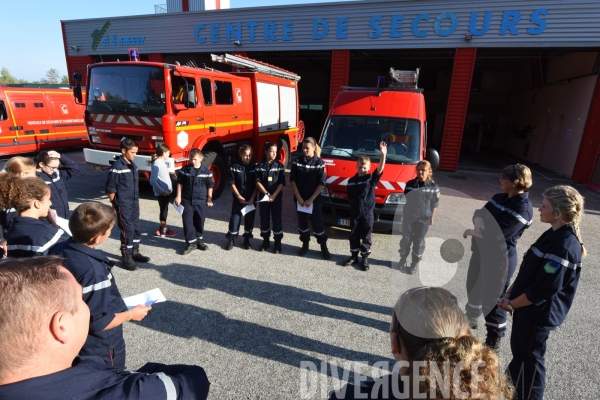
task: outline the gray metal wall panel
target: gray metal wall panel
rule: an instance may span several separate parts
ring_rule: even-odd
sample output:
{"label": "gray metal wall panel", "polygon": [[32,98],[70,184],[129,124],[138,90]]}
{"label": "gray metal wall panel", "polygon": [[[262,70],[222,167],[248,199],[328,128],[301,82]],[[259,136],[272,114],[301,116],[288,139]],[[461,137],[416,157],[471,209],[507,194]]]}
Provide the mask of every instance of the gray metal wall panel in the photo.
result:
{"label": "gray metal wall panel", "polygon": [[189,11],[193,12],[194,11],[203,11],[205,8],[205,4],[204,0],[189,0]]}
{"label": "gray metal wall panel", "polygon": [[[600,2],[584,0],[576,1],[551,0],[542,2],[538,1],[487,0],[475,1],[383,1],[351,2],[250,8],[98,19],[66,21],[65,26],[69,55],[102,54],[124,54],[128,46],[104,46],[100,44],[95,51],[91,50],[91,34],[94,29],[100,29],[107,19],[111,24],[104,37],[145,37],[143,45],[136,45],[142,53],[223,52],[236,50],[255,51],[358,49],[450,48],[475,46],[480,48],[501,47],[600,47]],[[463,39],[468,31],[472,11],[479,11],[478,29],[482,26],[485,11],[493,11],[490,29],[484,36],[475,36],[470,44]],[[434,31],[434,21],[442,12],[453,12],[459,21],[456,31],[447,37],[442,37]],[[517,25],[520,35],[500,35],[503,14],[505,10],[518,10],[521,14],[521,20]],[[537,26],[530,21],[531,13],[538,8],[546,8],[550,11],[542,18],[548,23],[545,31],[538,35],[527,34],[526,30],[531,26]],[[242,47],[235,47],[232,39],[227,43],[225,24],[242,22]],[[316,17],[324,19],[329,23],[329,35],[321,40],[313,40],[313,21]],[[421,39],[412,33],[411,24],[416,15],[429,12],[430,20],[419,24],[419,29],[428,29],[428,35]],[[390,38],[390,26],[392,15],[404,14],[404,20],[401,38]],[[368,26],[373,15],[383,15],[381,37],[373,39],[367,35],[374,30]],[[277,41],[263,41],[264,21],[274,21],[277,25]],[[336,26],[338,17],[349,17],[347,39],[336,39]],[[284,20],[293,20],[293,41],[282,41],[282,24]],[[220,23],[220,43],[210,43],[210,25],[214,23]],[[249,22],[258,22],[255,42],[250,42],[249,31],[244,25]],[[201,32],[207,43],[201,44],[194,37],[195,27],[201,23],[207,28]],[[78,53],[70,49],[71,44],[81,49]],[[450,26],[448,19],[442,27]]]}
{"label": "gray metal wall panel", "polygon": [[167,2],[167,12],[169,13],[178,12],[182,12],[183,8],[182,7],[182,0],[166,0]]}

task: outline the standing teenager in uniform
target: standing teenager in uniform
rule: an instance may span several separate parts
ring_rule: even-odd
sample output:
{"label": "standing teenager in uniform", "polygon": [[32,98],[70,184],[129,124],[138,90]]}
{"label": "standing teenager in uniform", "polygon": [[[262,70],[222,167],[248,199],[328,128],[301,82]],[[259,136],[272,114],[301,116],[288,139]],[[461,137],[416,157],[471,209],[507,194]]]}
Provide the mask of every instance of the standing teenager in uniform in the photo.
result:
{"label": "standing teenager in uniform", "polygon": [[322,217],[322,211],[321,192],[325,186],[326,179],[324,162],[320,158],[320,154],[321,150],[315,139],[311,137],[306,137],[303,142],[302,149],[304,155],[299,157],[293,162],[290,175],[290,183],[295,196],[294,202],[304,207],[308,207],[313,206],[312,213],[308,213],[297,211],[298,221],[298,229],[300,233],[300,239],[303,245],[297,254],[301,257],[305,255],[309,248],[310,234],[309,219],[312,225],[314,235],[321,248],[322,257],[326,260],[331,259],[331,255],[327,247],[327,236],[325,233]]}
{"label": "standing teenager in uniform", "polygon": [[46,183],[37,177],[23,178],[12,176],[0,181],[0,208],[14,207],[19,215],[14,219],[6,234],[8,257],[30,257],[48,254],[51,248],[58,243],[67,239],[68,235],[61,229],[40,219],[48,217],[50,207],[52,203],[50,199],[51,193]]}
{"label": "standing teenager in uniform", "polygon": [[541,222],[551,225],[526,252],[515,280],[498,305],[513,316],[511,340],[512,359],[509,364],[508,369],[519,399],[543,400],[546,371],[544,360],[547,340],[551,332],[563,323],[572,305],[581,275],[582,259],[586,254],[579,227],[584,210],[584,199],[572,186],[560,185],[545,190],[541,207],[539,209]]}
{"label": "standing teenager in uniform", "polygon": [[[522,163],[505,167],[501,172],[500,185],[502,192],[495,195],[487,202],[483,208],[476,211],[473,217],[474,229],[465,231],[466,236],[472,235],[472,248],[473,254],[470,261],[467,278],[467,286],[468,302],[465,308],[467,316],[473,328],[478,326],[477,320],[482,310],[484,293],[490,292],[497,293],[489,297],[489,301],[493,305],[493,309],[485,315],[487,333],[486,344],[495,350],[499,351],[501,338],[505,336],[507,316],[505,311],[495,305],[496,299],[503,296],[510,283],[517,265],[517,242],[524,232],[533,223],[533,208],[528,196],[527,190],[532,186],[532,177],[530,169]],[[498,247],[493,245],[494,238],[490,238],[497,229],[501,230],[500,245],[506,248],[505,252],[493,258],[488,257],[482,253],[496,254]],[[500,291],[495,283],[500,276]],[[497,248],[489,249],[488,244]]]}
{"label": "standing teenager in uniform", "polygon": [[360,252],[362,257],[361,266],[363,271],[369,270],[368,256],[371,252],[371,234],[373,229],[374,219],[374,210],[376,202],[375,195],[375,189],[383,173],[387,152],[387,146],[386,142],[380,142],[381,159],[378,167],[371,175],[369,172],[371,165],[370,158],[364,155],[360,156],[357,162],[357,173],[348,182],[347,188],[350,205],[351,223],[350,243],[351,257],[344,262],[343,266],[349,266],[358,262],[358,253]]}
{"label": "standing teenager in uniform", "polygon": [[260,202],[261,235],[263,242],[259,249],[261,251],[265,251],[270,247],[271,223],[272,221],[274,240],[274,253],[278,255],[281,251],[281,241],[283,237],[282,216],[282,190],[285,185],[285,169],[283,165],[275,159],[277,154],[277,143],[266,142],[264,146],[264,156],[263,161],[257,164],[255,168],[255,176],[259,200],[268,195],[268,201]]}
{"label": "standing teenager in uniform", "polygon": [[197,248],[203,251],[207,250],[208,246],[203,242],[204,228],[204,224],[208,208],[213,206],[212,197],[214,184],[211,171],[206,166],[202,165],[203,153],[198,149],[192,149],[190,152],[190,163],[179,170],[178,175],[177,196],[174,203],[184,206],[182,215],[184,232],[185,238],[187,245],[181,254],[185,255]]}
{"label": "standing teenager in uniform", "polygon": [[251,248],[250,240],[253,236],[252,231],[253,231],[255,216],[255,209],[242,216],[242,209],[247,206],[253,206],[258,190],[255,183],[255,163],[251,161],[252,157],[252,149],[250,145],[245,144],[240,147],[239,152],[240,160],[231,166],[230,171],[229,183],[231,187],[233,197],[231,215],[229,223],[229,230],[226,235],[228,241],[226,246],[226,250],[231,250],[239,233],[242,217],[244,218],[244,241],[243,245],[246,250]]}
{"label": "standing teenager in uniform", "polygon": [[150,183],[159,205],[159,216],[160,226],[154,235],[162,237],[172,237],[177,235],[178,232],[168,229],[166,221],[168,214],[168,208],[172,192],[173,191],[171,177],[165,162],[170,156],[170,149],[166,144],[162,143],[156,146],[155,154],[152,157],[152,163],[150,179]]}
{"label": "standing teenager in uniform", "polygon": [[399,268],[403,271],[412,245],[412,257],[411,264],[407,271],[411,275],[416,273],[418,265],[422,258],[425,248],[425,237],[429,228],[433,223],[436,210],[439,205],[440,192],[438,186],[433,180],[431,164],[428,161],[424,160],[416,164],[417,178],[411,180],[407,182],[405,187],[406,203],[403,209],[402,236],[400,243],[400,256]]}
{"label": "standing teenager in uniform", "polygon": [[126,352],[122,326],[125,322],[133,320],[140,321],[146,316],[151,307],[140,305],[128,310],[122,298],[111,271],[114,264],[100,251],[94,248],[106,240],[109,236],[115,223],[116,213],[112,207],[100,203],[88,202],[82,204],[75,209],[69,220],[69,228],[72,234],[71,238],[55,247],[51,253],[64,257],[64,267],[70,271],[83,289],[83,299],[90,309],[89,330],[87,338],[78,355],[98,356],[108,365],[121,369],[125,369]]}
{"label": "standing teenager in uniform", "polygon": [[77,164],[64,154],[60,154],[53,150],[40,152],[36,158],[39,171],[35,174],[39,177],[47,184],[51,191],[51,201],[54,209],[60,218],[68,219],[70,215],[68,194],[65,185],[65,181],[73,177],[80,170]]}
{"label": "standing teenager in uniform", "polygon": [[150,258],[142,255],[139,250],[140,239],[139,216],[139,178],[138,167],[133,163],[139,147],[132,139],[125,138],[120,142],[121,155],[113,164],[108,174],[106,184],[106,191],[113,206],[117,213],[117,222],[120,229],[121,250],[123,261],[122,268],[132,271],[138,267],[136,261],[144,263],[149,262]]}

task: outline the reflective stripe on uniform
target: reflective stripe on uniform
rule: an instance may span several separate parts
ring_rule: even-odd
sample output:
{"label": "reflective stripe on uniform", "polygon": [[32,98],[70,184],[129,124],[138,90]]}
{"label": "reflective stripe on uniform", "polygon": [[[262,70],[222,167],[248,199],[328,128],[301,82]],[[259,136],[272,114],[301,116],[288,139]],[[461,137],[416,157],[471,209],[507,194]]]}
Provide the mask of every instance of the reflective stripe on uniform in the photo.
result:
{"label": "reflective stripe on uniform", "polygon": [[568,268],[573,269],[580,268],[582,267],[582,263],[572,263],[555,255],[546,253],[543,253],[535,247],[531,246],[530,248],[536,256],[547,259],[552,260]]}
{"label": "reflective stripe on uniform", "polygon": [[107,288],[111,286],[112,273],[111,275],[110,272],[106,280],[83,288],[83,294],[89,293],[90,292],[99,290]]}
{"label": "reflective stripe on uniform", "polygon": [[127,169],[119,170],[115,169],[111,169],[110,171],[109,169],[109,173],[115,173],[120,174],[133,172],[131,170]]}
{"label": "reflective stripe on uniform", "polygon": [[159,377],[163,383],[165,387],[166,393],[167,395],[166,400],[177,400],[177,392],[175,387],[171,378],[165,374],[161,372],[154,374]]}
{"label": "reflective stripe on uniform", "polygon": [[309,229],[303,230],[299,228],[298,229],[299,231],[305,233],[305,232],[309,232],[311,230]]}
{"label": "reflective stripe on uniform", "polygon": [[496,324],[488,322],[486,322],[486,325],[489,326],[497,328],[505,328],[507,324],[506,323]]}
{"label": "reflective stripe on uniform", "polygon": [[60,238],[64,232],[61,228],[56,233],[52,239],[42,246],[20,245],[11,245],[7,246],[7,250],[21,250],[32,251],[38,253],[46,253]]}
{"label": "reflective stripe on uniform", "polygon": [[59,174],[58,176],[50,181],[45,181],[47,185],[48,184],[54,183],[60,180],[61,179]]}
{"label": "reflective stripe on uniform", "polygon": [[325,234],[325,231],[321,232],[318,232],[320,233],[314,232],[312,233],[316,236],[320,236]]}
{"label": "reflective stripe on uniform", "polygon": [[516,212],[499,204],[495,201],[492,199],[490,199],[489,202],[496,207],[502,211],[504,211],[510,214],[516,218],[518,220],[525,225],[529,226],[532,224],[533,220],[528,221],[519,214]]}

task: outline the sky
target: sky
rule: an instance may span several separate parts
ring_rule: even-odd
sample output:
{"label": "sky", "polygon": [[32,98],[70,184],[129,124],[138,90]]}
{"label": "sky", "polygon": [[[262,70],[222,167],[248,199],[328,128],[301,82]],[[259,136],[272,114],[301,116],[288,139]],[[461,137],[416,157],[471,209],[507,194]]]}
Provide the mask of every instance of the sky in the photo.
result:
{"label": "sky", "polygon": [[[31,81],[41,79],[50,68],[56,68],[61,76],[67,74],[65,55],[60,20],[68,20],[154,14],[154,4],[166,3],[166,0],[104,0],[100,1],[34,0],[21,1],[17,0],[2,0],[2,22],[0,26],[0,68],[6,67],[13,76]],[[333,2],[342,0],[230,0],[232,8]]]}

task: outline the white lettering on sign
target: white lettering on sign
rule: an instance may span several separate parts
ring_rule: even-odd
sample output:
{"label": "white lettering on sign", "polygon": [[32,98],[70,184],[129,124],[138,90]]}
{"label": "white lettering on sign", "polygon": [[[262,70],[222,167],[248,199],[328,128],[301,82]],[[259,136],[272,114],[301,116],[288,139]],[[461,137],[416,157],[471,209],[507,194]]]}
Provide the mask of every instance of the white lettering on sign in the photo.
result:
{"label": "white lettering on sign", "polygon": [[80,123],[84,123],[84,119],[65,119],[63,120],[49,120],[31,121],[27,121],[28,126],[29,125],[39,125],[58,124],[65,124]]}
{"label": "white lettering on sign", "polygon": [[177,136],[177,142],[178,146],[182,149],[184,149],[187,147],[188,143],[188,139],[189,139],[188,135],[185,131],[181,131]]}
{"label": "white lettering on sign", "polygon": [[242,103],[242,94],[241,89],[237,88],[236,91],[237,102],[240,103]]}

